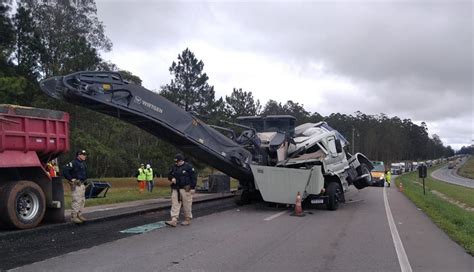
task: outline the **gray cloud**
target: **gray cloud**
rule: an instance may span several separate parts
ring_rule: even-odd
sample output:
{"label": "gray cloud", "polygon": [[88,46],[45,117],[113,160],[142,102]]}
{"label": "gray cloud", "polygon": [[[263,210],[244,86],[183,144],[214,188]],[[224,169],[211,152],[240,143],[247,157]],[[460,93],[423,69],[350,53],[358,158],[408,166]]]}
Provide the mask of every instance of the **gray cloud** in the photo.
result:
{"label": "gray cloud", "polygon": [[248,36],[253,37],[262,37],[254,43],[256,49],[291,58],[296,58],[300,61],[322,60],[336,72],[356,77],[378,81],[399,77],[408,78],[419,76],[423,78],[437,79],[466,87],[472,85],[472,3],[468,1],[460,2],[426,2],[417,5],[408,1],[385,3],[338,2],[334,4],[325,2],[313,2],[287,5],[283,4],[236,4],[232,6],[225,4],[220,5],[222,11],[249,31],[259,33]]}
{"label": "gray cloud", "polygon": [[[388,2],[368,1],[346,1],[328,2],[324,1],[296,2],[226,2],[220,3],[196,2],[110,1],[98,0],[99,17],[105,22],[107,34],[112,40],[115,48],[145,51],[162,47],[171,48],[176,47],[176,56],[184,49],[179,46],[193,40],[202,40],[216,47],[268,56],[299,67],[301,75],[310,78],[315,76],[309,66],[314,63],[321,64],[328,75],[341,77],[352,82],[358,89],[358,95],[341,96],[339,90],[317,90],[325,93],[326,107],[309,109],[325,114],[336,112],[352,113],[358,110],[371,114],[384,113],[414,120],[442,123],[457,119],[469,125],[453,127],[450,133],[457,131],[467,137],[466,128],[473,134],[473,102],[473,1],[392,1]],[[154,74],[167,74],[166,68],[160,67]],[[205,57],[195,52],[205,62]],[[297,101],[309,106],[309,102]]]}
{"label": "gray cloud", "polygon": [[[150,48],[168,45],[172,45],[180,41],[186,40],[196,34],[196,30],[200,30],[200,21],[204,18],[208,19],[210,15],[208,6],[199,3],[187,2],[168,2],[160,1],[156,2],[150,1],[111,1],[97,0],[98,14],[102,20],[106,23],[106,34],[114,41],[115,45],[124,45],[133,48]],[[177,49],[177,56],[180,51]]]}

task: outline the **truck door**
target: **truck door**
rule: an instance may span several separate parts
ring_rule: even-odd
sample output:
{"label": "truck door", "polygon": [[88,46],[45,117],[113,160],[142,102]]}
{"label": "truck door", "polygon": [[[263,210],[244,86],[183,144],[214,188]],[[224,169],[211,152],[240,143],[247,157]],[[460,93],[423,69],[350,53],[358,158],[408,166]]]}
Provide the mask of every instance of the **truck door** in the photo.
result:
{"label": "truck door", "polygon": [[325,161],[327,170],[329,170],[335,173],[339,173],[344,171],[345,166],[347,166],[347,160],[344,152],[343,151],[338,153],[337,151],[336,144],[336,137],[334,136],[330,136],[326,138],[326,139],[328,151],[329,153],[327,157],[326,155]]}

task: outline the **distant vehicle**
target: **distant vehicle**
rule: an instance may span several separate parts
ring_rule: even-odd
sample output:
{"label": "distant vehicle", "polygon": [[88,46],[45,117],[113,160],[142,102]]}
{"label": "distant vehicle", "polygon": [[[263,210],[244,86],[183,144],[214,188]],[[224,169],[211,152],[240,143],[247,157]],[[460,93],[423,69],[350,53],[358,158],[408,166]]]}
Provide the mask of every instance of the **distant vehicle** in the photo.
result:
{"label": "distant vehicle", "polygon": [[403,162],[404,167],[405,171],[403,172],[409,172],[413,171],[412,164],[413,163],[406,161],[408,162]]}
{"label": "distant vehicle", "polygon": [[448,164],[448,169],[454,169],[456,164],[455,161],[449,161]]}
{"label": "distant vehicle", "polygon": [[416,171],[418,167],[418,162],[414,162],[413,161],[412,166],[413,171]]}
{"label": "distant vehicle", "polygon": [[402,165],[399,163],[392,163],[390,169],[391,167],[391,173],[395,175],[399,175],[403,173]]}
{"label": "distant vehicle", "polygon": [[372,161],[372,163],[374,167],[371,172],[371,174],[373,182],[373,186],[377,186],[384,187],[385,181],[385,167],[383,162],[381,161]]}
{"label": "distant vehicle", "polygon": [[399,164],[401,168],[401,173],[405,173],[406,171],[406,169],[405,162],[399,162]]}

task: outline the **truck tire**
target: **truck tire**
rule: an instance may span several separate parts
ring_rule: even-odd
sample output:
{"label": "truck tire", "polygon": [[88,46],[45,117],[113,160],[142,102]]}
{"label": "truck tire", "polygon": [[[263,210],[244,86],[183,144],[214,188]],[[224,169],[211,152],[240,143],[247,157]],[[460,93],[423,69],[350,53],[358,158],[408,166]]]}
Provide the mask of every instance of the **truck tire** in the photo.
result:
{"label": "truck tire", "polygon": [[45,211],[45,196],[43,190],[35,182],[24,180],[19,181],[11,181],[2,186],[0,194],[0,220],[4,226],[8,228],[25,229],[36,227],[43,219]]}
{"label": "truck tire", "polygon": [[337,210],[339,206],[339,203],[341,199],[342,188],[341,187],[338,182],[330,182],[327,187],[326,191],[328,196],[327,204],[326,205],[328,210]]}
{"label": "truck tire", "polygon": [[362,179],[353,182],[353,185],[359,190],[371,185],[373,184],[371,173],[368,166],[364,163],[361,163],[361,164],[357,169],[358,174],[361,175],[368,174],[368,176]]}

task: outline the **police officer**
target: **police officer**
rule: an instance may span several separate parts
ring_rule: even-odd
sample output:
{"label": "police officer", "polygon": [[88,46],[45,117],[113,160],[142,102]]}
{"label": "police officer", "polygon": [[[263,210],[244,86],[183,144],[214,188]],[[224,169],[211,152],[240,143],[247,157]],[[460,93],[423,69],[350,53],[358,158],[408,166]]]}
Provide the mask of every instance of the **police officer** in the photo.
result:
{"label": "police officer", "polygon": [[192,198],[197,180],[195,170],[192,165],[184,161],[184,157],[180,154],[175,155],[175,165],[173,165],[169,173],[168,178],[171,182],[172,193],[171,198],[172,202],[171,213],[171,220],[166,222],[166,224],[176,228],[178,220],[181,206],[183,206],[185,218],[185,220],[180,224],[186,226],[191,224],[192,216]]}
{"label": "police officer", "polygon": [[71,220],[73,223],[80,224],[86,221],[86,218],[82,215],[82,211],[84,207],[85,203],[85,186],[84,184],[87,178],[86,173],[86,166],[85,161],[87,157],[87,154],[85,150],[80,151],[76,152],[76,157],[74,160],[67,164],[63,172],[64,177],[67,179],[71,187],[72,199],[71,208],[72,206]]}

